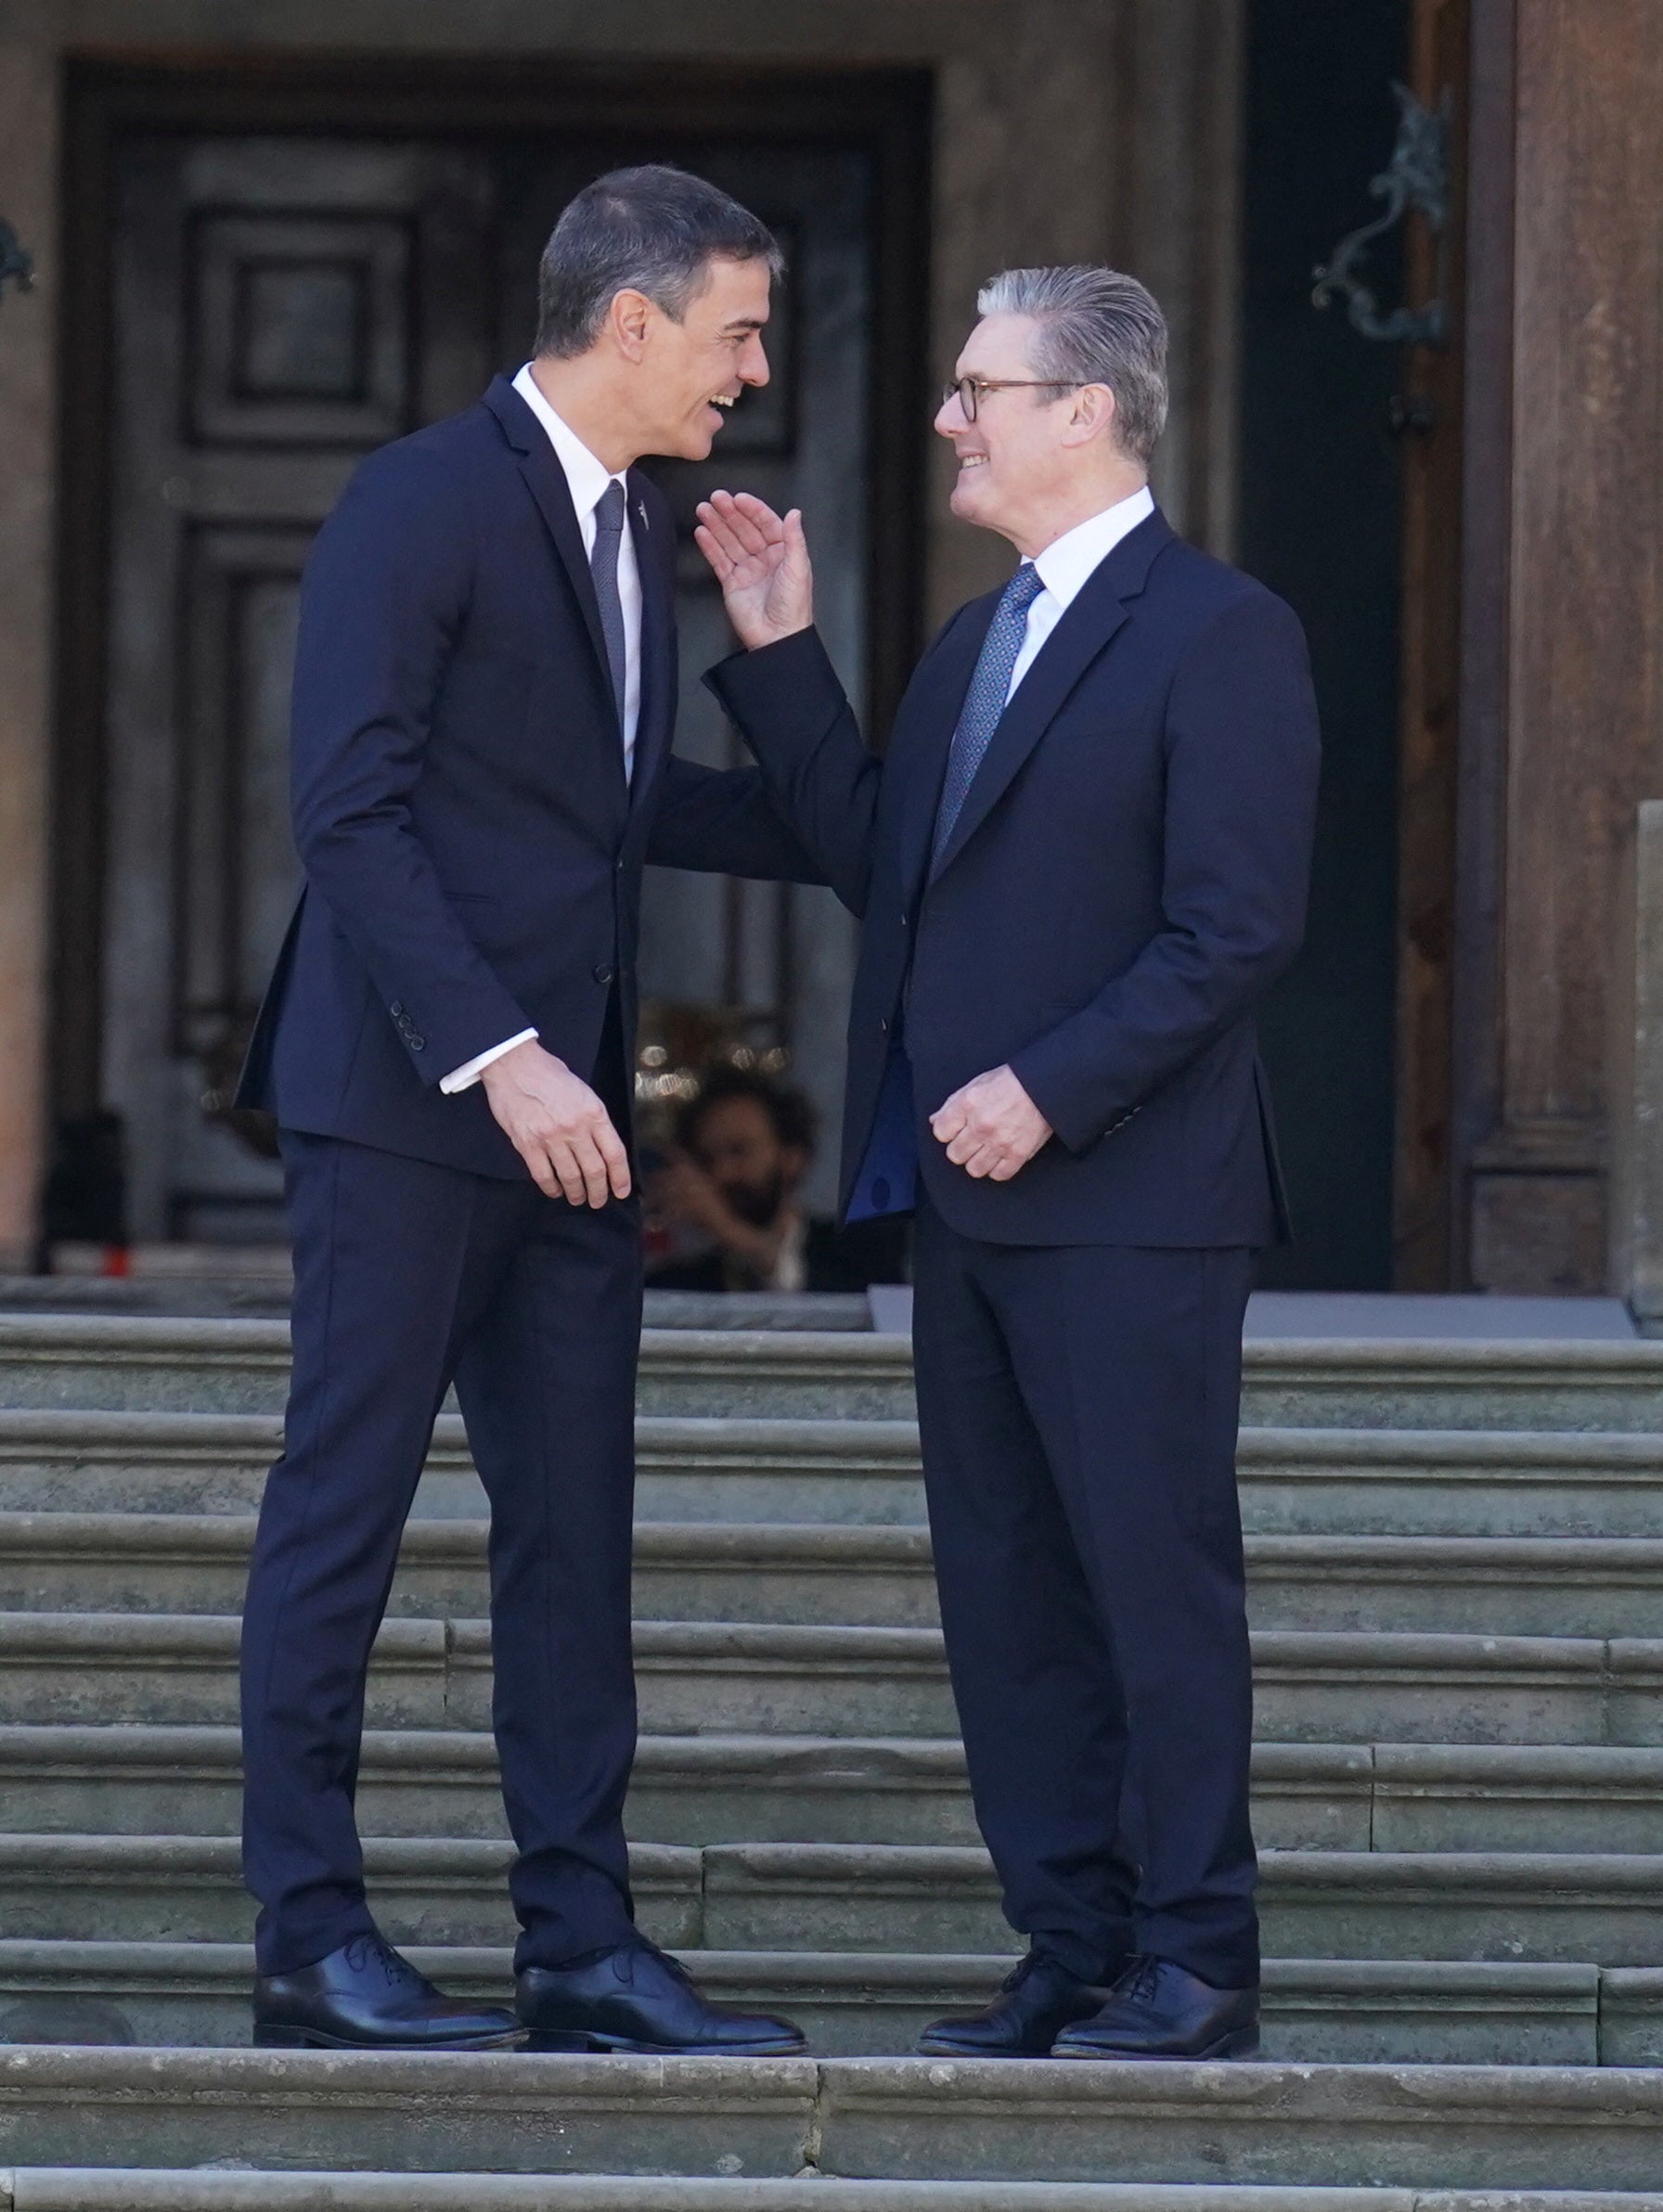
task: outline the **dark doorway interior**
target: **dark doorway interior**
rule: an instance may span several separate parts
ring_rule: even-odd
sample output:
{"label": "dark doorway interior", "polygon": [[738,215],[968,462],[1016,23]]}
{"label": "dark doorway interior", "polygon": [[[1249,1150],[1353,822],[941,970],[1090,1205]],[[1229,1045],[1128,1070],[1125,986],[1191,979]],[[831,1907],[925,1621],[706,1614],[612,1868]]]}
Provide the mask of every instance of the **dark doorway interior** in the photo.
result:
{"label": "dark doorway interior", "polygon": [[[1307,0],[1249,0],[1240,560],[1296,607],[1310,637],[1326,751],[1307,948],[1264,1010],[1263,1045],[1275,1087],[1298,1242],[1266,1257],[1261,1280],[1280,1288],[1385,1289],[1391,1286],[1400,469],[1389,413],[1401,363],[1395,348],[1365,342],[1336,310],[1313,311],[1310,276],[1341,236],[1375,211],[1366,181],[1386,164],[1396,123],[1391,81],[1406,71],[1409,10],[1405,0],[1353,0],[1345,8],[1312,8]],[[1383,299],[1397,297],[1398,272],[1388,247],[1371,264]]]}

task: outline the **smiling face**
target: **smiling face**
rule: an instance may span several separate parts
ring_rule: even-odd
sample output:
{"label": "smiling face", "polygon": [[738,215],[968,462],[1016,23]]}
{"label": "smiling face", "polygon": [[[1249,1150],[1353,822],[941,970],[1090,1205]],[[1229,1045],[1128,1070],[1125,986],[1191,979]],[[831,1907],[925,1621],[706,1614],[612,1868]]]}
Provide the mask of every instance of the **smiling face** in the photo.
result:
{"label": "smiling face", "polygon": [[[959,467],[949,504],[956,517],[1005,536],[1029,556],[1057,535],[1057,520],[1079,503],[1084,449],[1106,443],[1105,388],[1095,385],[1089,404],[1081,408],[1082,390],[1046,387],[995,390],[980,393],[975,420],[968,420],[957,392],[950,393],[936,414],[934,428],[954,446]],[[1036,376],[1031,348],[1036,324],[1031,316],[992,313],[974,327],[958,358],[953,377],[1029,384]]]}
{"label": "smiling face", "polygon": [[713,257],[706,264],[705,279],[678,321],[660,308],[642,300],[632,394],[640,424],[642,451],[694,460],[706,458],[728,409],[746,386],[766,386],[770,375],[760,335],[768,319],[771,279],[767,261]]}

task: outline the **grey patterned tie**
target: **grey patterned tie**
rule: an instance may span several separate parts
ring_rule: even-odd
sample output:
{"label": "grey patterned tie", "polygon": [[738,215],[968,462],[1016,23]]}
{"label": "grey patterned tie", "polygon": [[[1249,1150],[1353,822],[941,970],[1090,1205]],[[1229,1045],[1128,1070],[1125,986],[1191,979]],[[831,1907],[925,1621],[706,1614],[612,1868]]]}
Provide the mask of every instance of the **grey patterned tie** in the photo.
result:
{"label": "grey patterned tie", "polygon": [[623,485],[614,480],[609,483],[595,509],[596,535],[589,560],[620,727],[624,725],[626,665],[625,626],[618,581],[618,568],[622,535],[625,519],[625,496]]}
{"label": "grey patterned tie", "polygon": [[931,857],[931,873],[937,868],[974,777],[1003,713],[1012,673],[1025,637],[1028,609],[1044,586],[1032,562],[1025,562],[1007,584],[992,616],[953,736],[935,821]]}

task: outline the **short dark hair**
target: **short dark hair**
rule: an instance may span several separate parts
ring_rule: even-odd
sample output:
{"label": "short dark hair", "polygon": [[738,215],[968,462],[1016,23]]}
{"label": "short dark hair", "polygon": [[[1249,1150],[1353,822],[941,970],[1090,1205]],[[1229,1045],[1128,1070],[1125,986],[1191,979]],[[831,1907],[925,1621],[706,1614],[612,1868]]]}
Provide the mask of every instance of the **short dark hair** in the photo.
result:
{"label": "short dark hair", "polygon": [[768,227],[734,199],[705,180],[667,164],[652,164],[609,172],[587,186],[566,206],[545,247],[539,270],[536,354],[570,359],[595,343],[615,294],[626,289],[638,289],[677,322],[703,286],[711,259],[764,260],[776,278],[784,267],[781,250]]}
{"label": "short dark hair", "polygon": [[781,1086],[759,1071],[724,1064],[706,1076],[697,1095],[679,1108],[675,1129],[676,1143],[682,1151],[695,1151],[702,1124],[713,1108],[733,1100],[751,1100],[762,1107],[771,1120],[778,1141],[784,1147],[801,1150],[806,1155],[813,1153],[818,1131],[816,1112],[806,1095],[793,1087]]}

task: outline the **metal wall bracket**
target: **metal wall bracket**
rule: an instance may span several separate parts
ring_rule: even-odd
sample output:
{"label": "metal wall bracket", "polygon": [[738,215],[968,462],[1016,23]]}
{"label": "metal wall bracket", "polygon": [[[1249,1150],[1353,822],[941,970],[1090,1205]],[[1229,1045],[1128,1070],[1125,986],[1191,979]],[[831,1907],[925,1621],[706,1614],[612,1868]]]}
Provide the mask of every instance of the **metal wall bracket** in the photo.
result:
{"label": "metal wall bracket", "polygon": [[5,286],[8,280],[16,283],[19,290],[32,290],[33,282],[33,257],[22,245],[13,226],[0,217],[0,299],[4,299]]}
{"label": "metal wall bracket", "polygon": [[1446,87],[1436,109],[1425,108],[1406,85],[1393,82],[1400,115],[1398,137],[1387,167],[1370,181],[1369,191],[1387,203],[1379,216],[1343,238],[1329,262],[1314,269],[1313,305],[1324,309],[1336,298],[1344,299],[1351,326],[1369,340],[1440,348],[1450,341],[1450,314],[1441,295],[1418,311],[1403,307],[1384,315],[1375,295],[1359,274],[1372,243],[1401,222],[1412,210],[1422,214],[1438,245],[1438,293],[1442,294],[1443,240],[1448,220],[1452,96]]}

